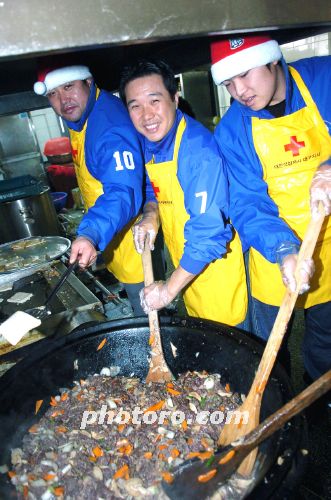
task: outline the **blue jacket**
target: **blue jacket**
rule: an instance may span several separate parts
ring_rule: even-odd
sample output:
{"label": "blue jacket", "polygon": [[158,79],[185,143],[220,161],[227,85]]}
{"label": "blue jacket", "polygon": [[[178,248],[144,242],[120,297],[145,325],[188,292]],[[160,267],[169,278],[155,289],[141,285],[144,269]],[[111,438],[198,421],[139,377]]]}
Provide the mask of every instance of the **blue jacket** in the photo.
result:
{"label": "blue jacket", "polygon": [[[177,177],[184,194],[185,209],[189,216],[184,228],[185,248],[180,264],[186,271],[196,274],[200,273],[205,266],[215,259],[220,258],[226,251],[226,246],[232,235],[231,226],[227,223],[228,215],[228,195],[227,180],[213,135],[197,121],[185,114],[186,126],[179,149]],[[184,114],[177,109],[175,123],[166,136],[160,142],[151,142],[144,138],[144,150],[146,163],[154,157],[155,164],[173,160],[175,139],[178,125]],[[201,198],[195,194],[208,190],[208,198],[205,212],[201,214]],[[146,201],[156,201],[151,184],[147,179],[146,184]]]}
{"label": "blue jacket", "polygon": [[85,141],[85,157],[86,165],[91,175],[102,183],[104,193],[97,200],[94,206],[89,208],[77,230],[77,235],[89,237],[100,250],[104,250],[107,245],[120,230],[134,217],[139,213],[142,204],[144,165],[141,147],[138,136],[133,126],[126,109],[121,100],[109,92],[101,90],[99,97],[96,101],[96,88],[93,84],[85,112],[79,122],[66,122],[68,127],[81,132],[87,120],[87,125]]}
{"label": "blue jacket", "polygon": [[[255,111],[235,101],[220,122],[215,131],[215,137],[218,144],[228,172],[230,195],[230,216],[233,224],[240,236],[245,250],[251,246],[258,250],[263,256],[271,262],[276,262],[275,251],[283,241],[288,241],[298,244],[300,243],[289,227],[279,216],[278,207],[268,195],[268,187],[263,178],[262,166],[254,148],[252,137],[251,117],[255,116],[264,119],[274,119],[267,110]],[[300,74],[312,96],[327,127],[331,132],[331,56],[303,59],[291,64]],[[281,62],[286,78],[286,101],[285,116],[305,107],[305,103],[295,83],[289,73],[287,65],[283,58]]]}

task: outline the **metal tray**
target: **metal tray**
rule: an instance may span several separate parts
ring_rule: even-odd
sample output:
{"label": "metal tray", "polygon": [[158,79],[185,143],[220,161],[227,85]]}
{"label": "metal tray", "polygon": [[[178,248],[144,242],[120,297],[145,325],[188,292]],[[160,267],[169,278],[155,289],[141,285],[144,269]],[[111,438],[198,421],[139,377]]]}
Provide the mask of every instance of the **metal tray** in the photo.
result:
{"label": "metal tray", "polygon": [[[66,238],[58,236],[34,236],[10,242],[0,246],[0,284],[4,276],[20,274],[23,271],[34,269],[46,265],[50,262],[59,258],[70,248],[71,244],[70,240]],[[12,261],[12,267],[9,266]]]}

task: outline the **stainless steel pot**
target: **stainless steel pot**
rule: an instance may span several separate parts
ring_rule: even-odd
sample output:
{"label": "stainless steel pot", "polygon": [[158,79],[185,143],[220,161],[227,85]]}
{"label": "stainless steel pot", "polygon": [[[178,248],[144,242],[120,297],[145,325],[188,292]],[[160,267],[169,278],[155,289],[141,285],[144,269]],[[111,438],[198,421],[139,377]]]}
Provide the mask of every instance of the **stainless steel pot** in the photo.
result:
{"label": "stainless steel pot", "polygon": [[2,222],[0,226],[0,243],[4,243],[15,240],[32,236],[52,236],[61,234],[60,226],[54,206],[49,193],[50,189],[39,184],[24,185],[16,187],[2,195],[0,199],[0,219]]}

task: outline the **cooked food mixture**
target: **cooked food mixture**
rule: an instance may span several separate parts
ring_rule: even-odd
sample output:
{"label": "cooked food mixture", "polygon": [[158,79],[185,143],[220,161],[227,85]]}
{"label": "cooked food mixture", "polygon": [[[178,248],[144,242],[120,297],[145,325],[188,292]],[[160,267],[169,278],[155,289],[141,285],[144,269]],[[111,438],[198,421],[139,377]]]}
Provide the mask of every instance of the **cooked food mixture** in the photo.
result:
{"label": "cooked food mixture", "polygon": [[[51,398],[50,405],[43,417],[29,429],[29,433],[24,438],[22,448],[12,450],[12,469],[8,473],[21,498],[49,500],[55,498],[78,499],[141,498],[145,497],[159,499],[165,497],[159,485],[162,480],[173,482],[172,468],[193,457],[212,462],[220,431],[230,414],[228,410],[235,410],[242,402],[240,396],[232,393],[228,384],[222,387],[219,375],[193,372],[182,375],[173,382],[164,384],[144,384],[136,378],[111,377],[112,371],[106,368],[99,374],[76,382],[73,390],[63,389],[60,394]],[[45,401],[36,401],[36,413],[50,403]]]}
{"label": "cooked food mixture", "polygon": [[40,245],[46,241],[42,238],[35,238],[33,239],[21,240],[16,242],[11,245],[11,248],[14,250],[19,250],[37,246],[38,245]]}

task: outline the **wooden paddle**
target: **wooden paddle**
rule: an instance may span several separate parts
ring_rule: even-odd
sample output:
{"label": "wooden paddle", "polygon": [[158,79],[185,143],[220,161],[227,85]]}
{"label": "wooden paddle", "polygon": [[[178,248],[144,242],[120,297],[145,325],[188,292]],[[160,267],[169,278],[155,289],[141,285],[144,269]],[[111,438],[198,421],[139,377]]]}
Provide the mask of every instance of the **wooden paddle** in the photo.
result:
{"label": "wooden paddle", "polygon": [[208,464],[209,460],[202,461],[199,459],[195,459],[180,465],[174,472],[174,481],[170,484],[163,481],[162,486],[166,494],[171,498],[185,500],[200,500],[206,498],[211,498],[220,486],[233,476],[239,465],[247,455],[261,443],[279,429],[283,427],[284,424],[325,393],[331,388],[331,369],[311,385],[266,419],[252,431],[235,442],[218,451],[214,454],[212,463]]}
{"label": "wooden paddle", "polygon": [[[151,347],[151,355],[149,369],[146,379],[146,383],[152,382],[157,383],[169,382],[174,378],[168,367],[164,358],[160,334],[160,330],[157,311],[152,311],[148,313],[150,332],[149,343]],[[147,241],[146,243],[142,255],[142,261],[144,276],[145,287],[151,285],[154,281],[151,254]]]}
{"label": "wooden paddle", "polygon": [[[300,289],[302,278],[298,270],[302,261],[312,257],[324,218],[325,214],[322,206],[320,203],[319,212],[319,217],[310,221],[304,238],[302,242],[298,258],[296,277],[297,284],[297,288],[294,293],[287,290],[282,301],[280,308],[266,346],[252,385],[248,395],[242,406],[237,410],[242,411],[247,411],[249,416],[247,424],[238,424],[232,422],[224,427],[219,438],[219,445],[223,446],[235,441],[252,430],[259,424],[260,410],[263,393],[267,383],[274,364],[298,296],[298,291]],[[251,473],[258,449],[254,449],[241,465],[239,471],[242,475],[246,476]]]}

